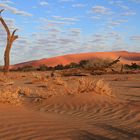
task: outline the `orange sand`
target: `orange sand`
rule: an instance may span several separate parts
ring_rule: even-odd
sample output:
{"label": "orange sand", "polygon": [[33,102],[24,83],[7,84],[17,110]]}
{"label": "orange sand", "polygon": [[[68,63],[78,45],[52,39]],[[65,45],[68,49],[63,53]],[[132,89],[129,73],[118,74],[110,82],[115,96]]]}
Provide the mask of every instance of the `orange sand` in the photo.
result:
{"label": "orange sand", "polygon": [[[3,80],[4,78],[0,80],[0,91],[7,88],[8,86],[14,88],[21,87],[33,89],[37,90],[39,95],[43,95],[45,98],[41,100],[37,100],[33,97],[28,96],[23,102],[24,103],[20,106],[11,105],[6,103],[0,103],[0,139],[5,140],[72,140],[109,140],[113,139],[120,140],[139,140],[140,138],[140,74],[118,75],[113,75],[95,76],[85,77],[92,80],[104,78],[105,82],[109,82],[112,90],[112,96],[104,94],[97,93],[90,91],[91,92],[68,94],[66,93],[64,85],[60,82],[65,81],[72,90],[75,90],[78,77],[60,77],[59,81],[50,77],[48,81],[41,79],[35,81],[36,77],[49,75],[49,73],[44,72],[34,73],[28,72],[30,73],[12,73],[9,75],[9,79],[14,82]],[[49,89],[52,83],[51,96],[46,96],[49,92],[48,87]],[[0,73],[0,77],[2,78],[2,73]],[[51,84],[47,83],[50,82]]]}

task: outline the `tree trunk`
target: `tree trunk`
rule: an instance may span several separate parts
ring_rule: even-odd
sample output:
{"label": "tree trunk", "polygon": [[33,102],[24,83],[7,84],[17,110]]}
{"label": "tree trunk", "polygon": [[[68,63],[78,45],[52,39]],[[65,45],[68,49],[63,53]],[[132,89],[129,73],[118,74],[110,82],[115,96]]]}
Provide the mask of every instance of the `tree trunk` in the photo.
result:
{"label": "tree trunk", "polygon": [[18,37],[19,36],[15,35],[15,33],[17,30],[17,29],[12,32],[12,34],[11,34],[9,29],[6,23],[2,17],[1,18],[1,14],[4,10],[5,9],[1,10],[0,11],[0,20],[5,29],[7,33],[7,43],[4,54],[4,66],[3,71],[4,69],[4,74],[8,73],[9,72],[10,62],[10,51],[13,43]]}
{"label": "tree trunk", "polygon": [[10,58],[10,48],[8,44],[6,47],[6,49],[4,55],[4,73],[5,73],[9,72]]}

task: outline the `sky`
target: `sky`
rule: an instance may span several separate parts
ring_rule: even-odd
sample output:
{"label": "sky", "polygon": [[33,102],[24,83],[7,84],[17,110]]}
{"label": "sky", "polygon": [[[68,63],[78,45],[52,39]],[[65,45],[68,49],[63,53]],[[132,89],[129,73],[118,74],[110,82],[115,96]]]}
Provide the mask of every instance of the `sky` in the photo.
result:
{"label": "sky", "polygon": [[[15,29],[19,30],[15,33],[20,37],[14,43],[11,52],[11,63],[13,64],[31,60],[35,60],[43,58],[47,58],[61,55],[70,54],[89,52],[117,51],[123,51],[140,52],[140,0],[22,0],[0,0],[0,10],[5,9],[2,15],[9,27],[11,32]],[[3,64],[3,55],[6,43],[6,34],[4,28],[0,23],[0,64]]]}

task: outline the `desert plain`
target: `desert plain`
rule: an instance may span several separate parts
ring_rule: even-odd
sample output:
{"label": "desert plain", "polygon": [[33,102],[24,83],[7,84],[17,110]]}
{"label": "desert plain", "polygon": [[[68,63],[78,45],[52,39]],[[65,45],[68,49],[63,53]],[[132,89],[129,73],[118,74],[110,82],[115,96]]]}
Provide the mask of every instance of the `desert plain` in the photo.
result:
{"label": "desert plain", "polygon": [[52,77],[50,71],[40,72],[34,71],[36,72],[10,72],[6,77],[1,71],[0,76],[0,139],[5,140],[139,140],[140,138],[140,74],[116,74],[94,75],[87,74],[84,76],[62,76],[63,71],[56,71],[54,76]]}

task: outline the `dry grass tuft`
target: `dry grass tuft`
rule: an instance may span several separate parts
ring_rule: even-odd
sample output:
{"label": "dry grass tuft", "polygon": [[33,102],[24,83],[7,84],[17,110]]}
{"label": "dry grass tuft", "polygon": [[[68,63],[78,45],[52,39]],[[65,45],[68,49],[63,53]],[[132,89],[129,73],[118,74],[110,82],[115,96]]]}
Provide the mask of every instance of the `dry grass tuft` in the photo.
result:
{"label": "dry grass tuft", "polygon": [[56,77],[54,82],[57,86],[58,85],[64,86],[65,85],[65,81],[60,77]]}
{"label": "dry grass tuft", "polygon": [[3,85],[13,85],[14,83],[13,79],[12,81],[11,78],[7,78],[6,76],[2,76],[1,78],[0,76],[0,81],[2,84]]}
{"label": "dry grass tuft", "polygon": [[96,81],[94,87],[94,91],[97,93],[106,95],[111,96],[113,96],[112,91],[108,83],[106,83],[103,79],[99,79],[101,80]]}
{"label": "dry grass tuft", "polygon": [[77,85],[76,87],[71,87],[67,85],[65,85],[65,89],[69,96],[70,95],[74,95],[82,93],[89,93],[93,92],[99,94],[107,95],[109,96],[113,96],[112,93],[112,91],[108,83],[106,83],[103,79],[97,80],[92,80],[88,78],[82,78],[78,80]]}
{"label": "dry grass tuft", "polygon": [[8,87],[2,90],[0,90],[0,102],[3,103],[7,103],[18,106],[21,106],[26,99],[29,99],[36,102],[37,101],[41,101],[42,99],[46,99],[46,96],[45,96],[43,91],[39,90],[31,90],[30,88],[22,87],[23,88],[18,87],[12,88],[14,87]]}
{"label": "dry grass tuft", "polygon": [[19,94],[20,88],[18,88],[8,87],[8,88],[0,90],[0,102],[5,103],[7,103],[19,106],[20,104],[21,106],[22,102],[21,98]]}

